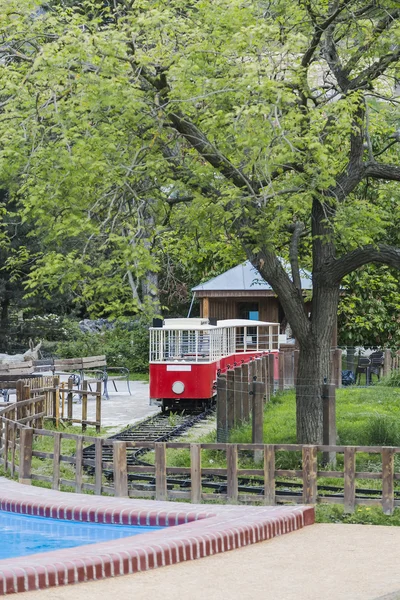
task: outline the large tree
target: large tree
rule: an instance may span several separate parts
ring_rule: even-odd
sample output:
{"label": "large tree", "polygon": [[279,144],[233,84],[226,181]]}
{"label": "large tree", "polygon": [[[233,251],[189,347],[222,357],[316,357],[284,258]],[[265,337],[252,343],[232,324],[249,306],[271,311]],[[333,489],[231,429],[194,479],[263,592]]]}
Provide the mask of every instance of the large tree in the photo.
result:
{"label": "large tree", "polygon": [[[289,7],[284,0],[226,0],[204,1],[158,0],[99,2],[52,2],[42,11],[34,11],[35,2],[0,0],[0,7],[6,16],[3,31],[1,78],[4,87],[2,141],[5,177],[12,173],[25,215],[39,223],[56,223],[56,232],[63,228],[63,216],[71,204],[93,200],[92,213],[103,202],[96,226],[108,226],[111,202],[119,202],[121,186],[126,187],[127,172],[132,196],[124,194],[117,222],[122,223],[117,238],[108,233],[107,251],[114,257],[122,252],[120,231],[134,223],[124,255],[125,267],[135,259],[137,250],[138,200],[142,200],[161,238],[164,234],[165,211],[178,206],[180,212],[191,211],[192,221],[210,205],[215,213],[215,235],[224,230],[234,246],[239,241],[248,258],[277,293],[300,347],[297,389],[297,436],[299,442],[321,442],[322,433],[322,384],[330,378],[330,349],[342,278],[372,261],[400,269],[400,250],[392,229],[398,220],[400,167],[398,163],[398,103],[396,92],[400,53],[400,10],[396,1],[296,0]],[[312,268],[313,290],[311,314],[305,314],[298,264]],[[149,240],[147,232],[138,247],[148,257]],[[37,279],[49,273],[45,259],[36,272]],[[290,259],[291,275],[281,266],[280,255]],[[110,187],[106,169],[119,169]],[[133,197],[135,210],[124,219]],[[373,193],[364,191],[373,180]],[[110,143],[113,135],[122,145]],[[56,160],[61,150],[66,160]],[[54,193],[47,188],[50,177]]]}

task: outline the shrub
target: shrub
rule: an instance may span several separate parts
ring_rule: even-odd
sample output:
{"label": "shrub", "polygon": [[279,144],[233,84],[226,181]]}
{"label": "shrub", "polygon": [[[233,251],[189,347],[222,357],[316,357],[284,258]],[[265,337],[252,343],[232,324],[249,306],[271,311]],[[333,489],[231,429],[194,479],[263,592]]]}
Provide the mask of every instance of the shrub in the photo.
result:
{"label": "shrub", "polygon": [[400,445],[400,429],[398,420],[385,415],[380,415],[378,414],[369,419],[364,432],[366,445],[387,446],[396,446]]}
{"label": "shrub", "polygon": [[379,384],[381,385],[393,387],[400,387],[400,370],[394,370],[387,376],[382,379]]}
{"label": "shrub", "polygon": [[79,325],[73,321],[68,324],[68,337],[67,341],[60,343],[57,348],[57,355],[61,358],[71,358],[85,356],[106,355],[108,365],[115,367],[126,367],[132,372],[147,373],[149,362],[149,335],[147,322],[141,319],[130,322],[117,322],[112,329],[106,329],[98,333],[84,333],[79,329]]}

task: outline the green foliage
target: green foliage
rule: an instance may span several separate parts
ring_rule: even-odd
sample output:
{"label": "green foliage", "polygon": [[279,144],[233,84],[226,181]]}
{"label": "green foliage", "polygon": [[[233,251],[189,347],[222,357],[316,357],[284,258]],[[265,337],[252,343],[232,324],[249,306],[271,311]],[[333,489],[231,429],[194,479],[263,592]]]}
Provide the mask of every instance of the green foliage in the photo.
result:
{"label": "green foliage", "polygon": [[106,354],[107,365],[111,367],[127,367],[131,372],[142,373],[147,373],[149,361],[149,326],[145,320],[138,319],[131,322],[117,322],[112,329],[105,329],[99,333],[85,333],[81,332],[77,323],[70,322],[69,327],[68,340],[59,344],[57,348],[57,355],[62,358],[70,358]]}
{"label": "green foliage", "polygon": [[341,345],[358,346],[373,346],[398,348],[400,344],[400,326],[399,322],[400,308],[400,281],[398,271],[384,266],[368,265],[347,276],[343,282],[344,293],[339,304],[339,332]]}
{"label": "green foliage", "polygon": [[387,376],[380,381],[379,385],[393,387],[400,387],[400,370],[394,370]]}
{"label": "green foliage", "polygon": [[342,505],[328,505],[320,504],[316,506],[316,523],[334,523],[357,524],[396,526],[400,526],[400,509],[395,507],[393,515],[385,515],[380,507],[371,507],[357,506],[354,513],[350,514],[344,513],[344,509]]}
{"label": "green foliage", "polygon": [[389,446],[400,446],[400,423],[398,419],[394,420],[386,415],[377,414],[370,418],[365,427],[364,438],[364,442],[366,445]]}

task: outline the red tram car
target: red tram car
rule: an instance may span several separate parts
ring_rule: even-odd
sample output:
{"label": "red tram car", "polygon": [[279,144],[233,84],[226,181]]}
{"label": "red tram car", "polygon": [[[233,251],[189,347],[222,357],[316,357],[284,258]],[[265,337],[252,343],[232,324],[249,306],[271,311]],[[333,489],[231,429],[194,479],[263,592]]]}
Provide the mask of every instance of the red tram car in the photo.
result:
{"label": "red tram car", "polygon": [[217,374],[222,373],[236,365],[271,352],[276,355],[274,377],[278,379],[279,324],[260,321],[240,319],[217,321],[215,325],[203,318],[181,318],[179,319],[165,319],[160,326],[150,328],[150,404],[161,406],[163,411],[176,408],[195,408],[199,405],[203,406],[210,402],[215,395]]}

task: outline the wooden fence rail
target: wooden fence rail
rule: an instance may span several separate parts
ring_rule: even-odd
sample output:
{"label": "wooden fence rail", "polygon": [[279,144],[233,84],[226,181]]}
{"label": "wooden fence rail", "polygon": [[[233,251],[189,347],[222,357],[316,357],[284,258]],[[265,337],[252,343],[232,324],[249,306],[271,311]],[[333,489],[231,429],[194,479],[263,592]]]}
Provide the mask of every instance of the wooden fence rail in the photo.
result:
{"label": "wooden fence rail", "polygon": [[[395,456],[400,453],[400,447],[337,446],[331,445],[312,446],[292,444],[201,444],[185,442],[125,442],[28,427],[0,416],[0,464],[12,477],[17,473],[21,483],[29,484],[33,481],[49,482],[53,489],[68,488],[77,492],[88,491],[98,495],[104,493],[111,495],[150,498],[161,500],[185,500],[197,503],[203,501],[218,500],[230,503],[259,503],[270,505],[287,502],[301,504],[330,503],[343,504],[346,512],[353,512],[356,505],[381,505],[385,514],[391,514],[395,506],[400,506],[400,472],[395,471]],[[362,471],[357,459],[365,460],[365,453],[380,455],[381,470],[377,472]],[[127,460],[131,453],[143,448],[149,451],[147,460],[155,464],[132,464]],[[341,479],[342,498],[326,491],[323,479]],[[187,452],[187,466],[173,466],[171,456],[174,450]],[[334,454],[342,469],[328,470],[331,466],[323,467],[323,456]],[[51,450],[38,452],[36,441],[40,436],[52,439]],[[366,497],[365,491],[371,479],[377,492],[371,497]],[[261,458],[261,464],[249,469],[249,459],[257,455]],[[90,445],[95,449],[90,459],[84,456],[84,449]],[[64,440],[72,442],[73,450],[63,451]],[[290,468],[280,468],[283,459]],[[64,465],[71,467],[66,477]],[[33,467],[33,458],[39,459]]]}

